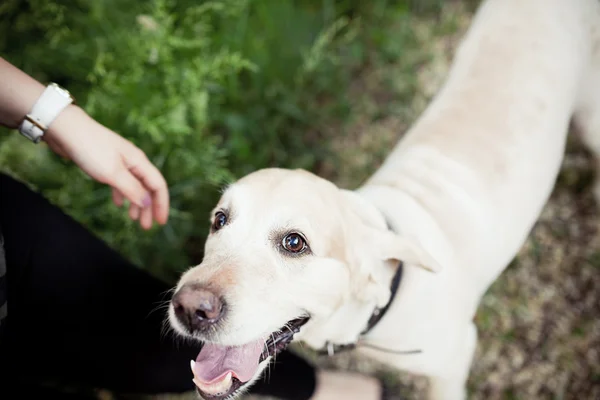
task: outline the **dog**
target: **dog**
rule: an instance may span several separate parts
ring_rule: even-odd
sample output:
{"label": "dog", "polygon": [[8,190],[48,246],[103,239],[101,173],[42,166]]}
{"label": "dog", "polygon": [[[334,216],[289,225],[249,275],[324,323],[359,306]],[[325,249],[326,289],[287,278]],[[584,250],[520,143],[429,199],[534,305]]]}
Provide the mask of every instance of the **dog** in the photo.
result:
{"label": "dog", "polygon": [[[428,399],[464,399],[478,336],[473,319],[483,295],[519,252],[551,194],[562,162],[569,132],[573,126],[594,155],[600,156],[600,2],[595,0],[483,0],[459,46],[444,85],[377,170],[358,189],[344,189],[307,171],[267,168],[248,174],[227,187],[212,213],[203,261],[181,275],[167,313],[171,327],[179,334],[206,342],[192,368],[200,396],[212,399],[234,398],[252,385],[277,353],[295,339],[317,350],[334,352],[349,348],[399,370],[429,377]],[[600,177],[594,185],[595,198],[600,201]]]}

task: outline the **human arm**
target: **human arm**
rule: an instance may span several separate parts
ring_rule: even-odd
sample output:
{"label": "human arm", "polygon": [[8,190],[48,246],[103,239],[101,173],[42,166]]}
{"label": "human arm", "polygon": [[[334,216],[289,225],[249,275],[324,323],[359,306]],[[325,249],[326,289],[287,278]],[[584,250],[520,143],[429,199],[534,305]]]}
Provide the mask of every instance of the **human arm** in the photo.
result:
{"label": "human arm", "polygon": [[[97,181],[112,187],[113,200],[117,206],[122,206],[125,198],[130,201],[129,216],[135,220],[139,219],[142,228],[149,229],[154,221],[163,224],[167,223],[169,207],[169,198],[167,186],[164,178],[157,168],[150,162],[142,150],[126,139],[96,121],[78,106],[71,104],[64,109],[49,126],[42,139],[56,153],[73,161],[86,173]],[[45,89],[44,85],[0,57],[0,124],[11,129],[18,129],[19,125],[30,111]]]}

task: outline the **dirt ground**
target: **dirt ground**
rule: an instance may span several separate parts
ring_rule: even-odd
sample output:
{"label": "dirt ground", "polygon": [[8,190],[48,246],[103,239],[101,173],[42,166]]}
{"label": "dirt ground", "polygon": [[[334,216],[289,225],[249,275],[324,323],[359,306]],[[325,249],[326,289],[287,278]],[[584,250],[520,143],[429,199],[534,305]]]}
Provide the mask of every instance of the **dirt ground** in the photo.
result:
{"label": "dirt ground", "polygon": [[[533,230],[515,260],[486,294],[476,317],[476,323],[479,330],[479,342],[469,383],[470,400],[519,399],[600,399],[600,244],[600,214],[591,194],[591,184],[594,166],[590,157],[574,137],[570,142],[561,173],[553,194]],[[442,16],[443,21],[431,19],[413,20],[411,24],[423,51],[431,55],[426,63],[415,63],[413,73],[417,80],[417,92],[408,100],[397,95],[403,90],[405,75],[395,73],[393,64],[375,66],[357,77],[356,84],[350,91],[354,106],[354,117],[347,125],[330,127],[338,159],[322,166],[319,172],[344,187],[355,187],[373,171],[422,110],[443,81],[457,43],[472,17],[471,11],[459,3],[449,2]],[[367,360],[341,354],[329,359],[316,357],[310,352],[299,350],[324,368],[346,369],[379,376],[398,393],[394,399],[423,399],[427,382],[423,378],[388,370]],[[388,106],[395,101],[402,108],[399,112]],[[440,24],[451,28],[438,30]]]}

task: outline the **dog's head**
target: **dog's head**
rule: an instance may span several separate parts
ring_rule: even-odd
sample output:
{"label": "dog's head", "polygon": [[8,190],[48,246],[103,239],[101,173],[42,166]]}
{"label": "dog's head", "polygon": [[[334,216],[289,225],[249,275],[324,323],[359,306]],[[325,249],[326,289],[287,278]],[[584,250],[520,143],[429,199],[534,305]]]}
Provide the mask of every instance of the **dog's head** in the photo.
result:
{"label": "dog's head", "polygon": [[196,361],[192,363],[196,384],[204,398],[224,399],[232,397],[255,380],[273,356],[287,346],[295,332],[310,319],[312,325],[323,324],[346,304],[384,305],[389,296],[389,280],[375,272],[388,262],[391,269],[399,260],[437,271],[437,265],[421,248],[389,231],[381,214],[354,192],[340,189],[328,181],[301,170],[264,169],[247,176],[228,187],[211,215],[211,231],[205,245],[205,255],[201,264],[190,269],[181,277],[171,303],[169,317],[172,327],[181,334],[194,337],[205,343]]}

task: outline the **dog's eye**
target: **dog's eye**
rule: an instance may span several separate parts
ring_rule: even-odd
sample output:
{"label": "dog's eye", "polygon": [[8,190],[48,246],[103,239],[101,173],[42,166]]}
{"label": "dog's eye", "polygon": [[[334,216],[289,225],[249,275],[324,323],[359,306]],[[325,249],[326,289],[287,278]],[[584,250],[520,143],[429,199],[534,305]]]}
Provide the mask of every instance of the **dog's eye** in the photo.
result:
{"label": "dog's eye", "polygon": [[224,226],[227,222],[227,217],[224,212],[218,211],[215,215],[214,221],[212,226],[214,231],[218,230]]}
{"label": "dog's eye", "polygon": [[297,233],[290,233],[283,238],[282,243],[283,248],[287,251],[294,253],[300,253],[306,250],[307,246],[305,239],[301,235]]}

